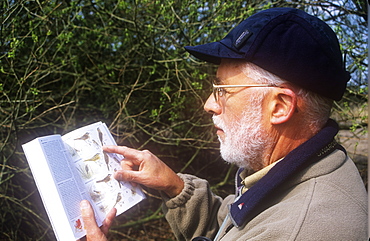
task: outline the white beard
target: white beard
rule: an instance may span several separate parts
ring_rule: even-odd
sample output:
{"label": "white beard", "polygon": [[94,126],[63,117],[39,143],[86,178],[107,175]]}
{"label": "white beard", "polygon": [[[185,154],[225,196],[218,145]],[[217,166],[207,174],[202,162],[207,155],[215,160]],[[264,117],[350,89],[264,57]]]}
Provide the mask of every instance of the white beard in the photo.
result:
{"label": "white beard", "polygon": [[237,165],[239,167],[251,170],[253,168],[260,167],[263,165],[262,161],[263,152],[269,143],[271,143],[261,124],[262,118],[262,108],[260,103],[257,103],[253,109],[254,110],[244,110],[242,114],[242,119],[238,122],[226,123],[218,116],[213,115],[213,121],[215,125],[223,130],[224,134],[224,140],[221,140],[220,135],[218,138],[220,142],[220,150],[222,158],[229,163]]}

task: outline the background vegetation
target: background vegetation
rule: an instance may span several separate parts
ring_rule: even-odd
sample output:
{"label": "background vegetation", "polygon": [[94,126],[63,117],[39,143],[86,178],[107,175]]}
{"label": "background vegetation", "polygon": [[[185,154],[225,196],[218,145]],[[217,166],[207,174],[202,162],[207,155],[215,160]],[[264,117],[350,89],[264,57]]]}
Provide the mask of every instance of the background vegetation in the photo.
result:
{"label": "background vegetation", "polygon": [[[3,0],[0,4],[0,234],[0,240],[55,240],[54,236],[21,148],[22,144],[38,136],[57,133],[62,134],[81,126],[97,121],[107,122],[119,145],[126,145],[140,149],[149,149],[156,154],[176,171],[194,174],[208,179],[217,194],[224,195],[232,190],[234,168],[220,161],[217,142],[208,117],[201,108],[211,89],[209,82],[215,67],[192,58],[184,51],[183,46],[205,43],[223,38],[229,29],[255,12],[266,8],[288,6],[306,10],[328,22],[338,34],[342,48],[346,54],[346,65],[353,76],[343,101],[336,103],[336,109],[333,115],[343,129],[350,129],[354,136],[367,130],[367,4],[365,0],[315,1],[273,1],[172,0]],[[152,190],[147,190],[149,198],[126,214],[119,217],[110,237],[115,240],[173,240],[171,232],[163,219],[157,194]],[[359,169],[366,181],[366,164],[362,164]]]}

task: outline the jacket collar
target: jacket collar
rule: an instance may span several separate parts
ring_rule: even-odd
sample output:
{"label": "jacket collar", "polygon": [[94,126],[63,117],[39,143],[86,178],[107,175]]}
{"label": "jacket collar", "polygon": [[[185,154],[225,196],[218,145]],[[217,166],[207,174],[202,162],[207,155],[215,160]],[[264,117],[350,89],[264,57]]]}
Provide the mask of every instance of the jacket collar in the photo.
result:
{"label": "jacket collar", "polygon": [[[325,126],[319,133],[292,151],[282,160],[276,164],[273,168],[245,193],[238,197],[234,203],[229,206],[230,217],[236,227],[242,226],[252,219],[257,215],[255,212],[257,206],[263,201],[270,196],[273,191],[295,175],[295,174],[328,155],[336,149],[340,149],[345,152],[344,148],[335,142],[334,138],[339,129],[337,123],[330,119]],[[241,183],[240,177],[237,183]],[[242,170],[239,170],[238,173],[239,175]]]}

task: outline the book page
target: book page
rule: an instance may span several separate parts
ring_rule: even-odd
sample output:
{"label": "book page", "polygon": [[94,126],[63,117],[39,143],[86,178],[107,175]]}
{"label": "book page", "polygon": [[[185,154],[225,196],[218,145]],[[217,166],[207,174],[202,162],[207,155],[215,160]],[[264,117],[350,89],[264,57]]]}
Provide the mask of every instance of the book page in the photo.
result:
{"label": "book page", "polygon": [[133,187],[129,182],[120,182],[113,177],[115,171],[121,169],[120,162],[124,157],[116,154],[106,153],[102,151],[102,145],[116,145],[115,141],[104,123],[99,122],[78,129],[67,134],[62,137],[72,157],[74,167],[74,171],[78,173],[81,177],[82,185],[86,188],[87,192],[96,208],[96,215],[103,221],[108,212],[114,207],[117,209],[117,215],[121,214],[145,198],[145,196],[139,187]]}
{"label": "book page", "polygon": [[[72,174],[72,162],[63,142],[60,135],[50,135],[52,136],[40,137],[26,144],[22,145],[41,197],[53,228],[56,236],[58,240],[71,240],[80,238],[85,235],[85,230],[82,229],[80,223],[81,223],[79,206],[79,202],[84,199],[90,199],[86,192],[81,191],[81,187]],[[103,221],[97,220],[101,223]]]}

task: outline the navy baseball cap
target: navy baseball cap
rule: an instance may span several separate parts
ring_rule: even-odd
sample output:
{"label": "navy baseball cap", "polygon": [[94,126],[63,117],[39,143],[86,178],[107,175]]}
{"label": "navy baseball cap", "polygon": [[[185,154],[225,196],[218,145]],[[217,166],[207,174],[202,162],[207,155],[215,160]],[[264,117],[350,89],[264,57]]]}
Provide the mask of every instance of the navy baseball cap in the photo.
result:
{"label": "navy baseball cap", "polygon": [[185,49],[194,56],[202,60],[216,64],[220,64],[221,60],[225,58],[234,59],[242,59],[251,62],[268,71],[278,76],[303,88],[319,94],[325,97],[335,100],[340,100],[344,93],[347,83],[350,79],[350,75],[346,70],[343,62],[338,40],[336,35],[333,31],[325,22],[298,9],[290,8],[273,8],[261,11],[251,16],[242,22],[228,33],[225,38],[220,41],[196,46],[186,46]]}

